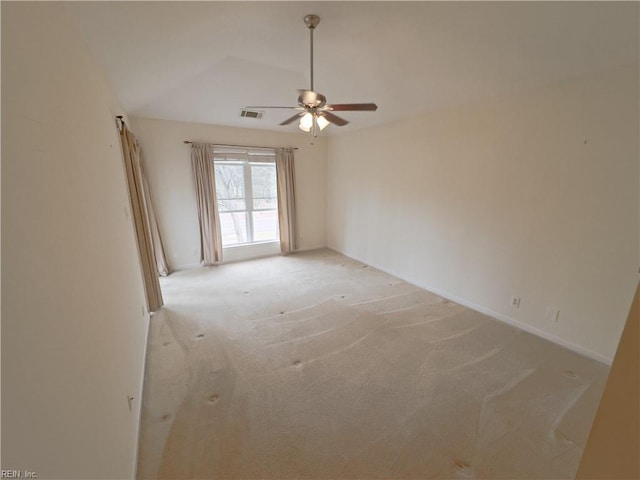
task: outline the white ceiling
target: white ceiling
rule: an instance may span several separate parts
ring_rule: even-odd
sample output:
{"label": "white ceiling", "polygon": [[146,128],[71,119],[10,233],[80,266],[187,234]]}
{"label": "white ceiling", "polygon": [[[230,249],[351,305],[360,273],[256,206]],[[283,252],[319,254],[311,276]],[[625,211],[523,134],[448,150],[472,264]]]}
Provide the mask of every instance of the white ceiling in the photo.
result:
{"label": "white ceiling", "polygon": [[325,95],[330,103],[377,102],[378,112],[344,112],[340,115],[352,122],[344,127],[329,126],[324,132],[333,133],[386,123],[425,112],[550,83],[588,71],[639,61],[639,3],[599,2],[77,2],[66,4],[99,64],[103,67],[127,114],[183,121],[297,132],[295,123],[284,128],[276,125],[293,113],[286,110],[267,110],[262,120],[240,118],[240,108],[249,105],[296,105],[297,89],[309,88],[309,33],[302,20],[305,14],[316,13],[322,18],[315,34],[315,89]]}

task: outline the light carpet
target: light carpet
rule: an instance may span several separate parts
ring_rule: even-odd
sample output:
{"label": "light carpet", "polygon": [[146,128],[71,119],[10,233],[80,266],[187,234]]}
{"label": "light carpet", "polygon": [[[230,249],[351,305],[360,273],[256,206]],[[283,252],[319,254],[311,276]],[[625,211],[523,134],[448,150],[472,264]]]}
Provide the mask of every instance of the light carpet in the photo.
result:
{"label": "light carpet", "polygon": [[179,272],[161,280],[166,306],[152,317],[147,358],[137,476],[143,479],[473,479],[569,479],[575,474],[606,379],[608,367],[329,250],[322,250]]}

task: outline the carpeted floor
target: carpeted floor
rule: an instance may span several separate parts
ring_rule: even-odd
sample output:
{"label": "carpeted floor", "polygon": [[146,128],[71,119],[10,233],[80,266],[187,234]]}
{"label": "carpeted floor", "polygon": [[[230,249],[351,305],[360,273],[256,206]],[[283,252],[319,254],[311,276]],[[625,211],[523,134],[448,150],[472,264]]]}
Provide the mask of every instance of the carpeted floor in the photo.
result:
{"label": "carpeted floor", "polygon": [[608,367],[328,250],[323,250],[179,272],[161,281],[167,306],[152,318],[147,359],[138,472],[139,478],[210,479],[428,479],[557,479],[574,477],[605,382]]}

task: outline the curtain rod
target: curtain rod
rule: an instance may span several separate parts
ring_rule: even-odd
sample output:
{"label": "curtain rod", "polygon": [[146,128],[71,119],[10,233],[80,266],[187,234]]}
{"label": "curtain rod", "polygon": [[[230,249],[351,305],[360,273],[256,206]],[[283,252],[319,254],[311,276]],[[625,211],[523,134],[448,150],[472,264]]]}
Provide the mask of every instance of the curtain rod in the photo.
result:
{"label": "curtain rod", "polygon": [[[278,147],[269,147],[259,146],[243,145],[223,144],[207,142],[202,142],[204,143],[208,143],[212,145],[224,147],[250,148],[267,149],[274,149]],[[191,144],[194,142],[186,140],[182,143],[187,144]],[[290,147],[294,150],[298,150],[298,147]]]}

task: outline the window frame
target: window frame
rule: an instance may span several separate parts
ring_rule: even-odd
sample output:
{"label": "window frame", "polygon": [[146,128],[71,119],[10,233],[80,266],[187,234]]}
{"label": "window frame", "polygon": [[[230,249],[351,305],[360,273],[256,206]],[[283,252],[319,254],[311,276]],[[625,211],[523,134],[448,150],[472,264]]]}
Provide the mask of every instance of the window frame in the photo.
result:
{"label": "window frame", "polygon": [[[265,240],[255,240],[254,212],[274,212],[277,219],[278,213],[277,173],[274,149],[224,149],[214,148],[213,162],[215,171],[216,165],[235,165],[243,167],[244,196],[239,196],[220,198],[216,190],[216,201],[220,213],[244,213],[246,234],[247,241],[226,245],[223,238],[223,248],[229,248],[280,242],[279,222],[276,222],[276,238]],[[253,197],[253,180],[254,174],[253,167],[261,167],[268,166],[274,169],[274,175],[275,197]],[[245,209],[231,209],[220,210],[220,202],[238,200],[244,201]],[[255,208],[255,199],[260,200],[274,200],[274,206],[269,208]]]}

